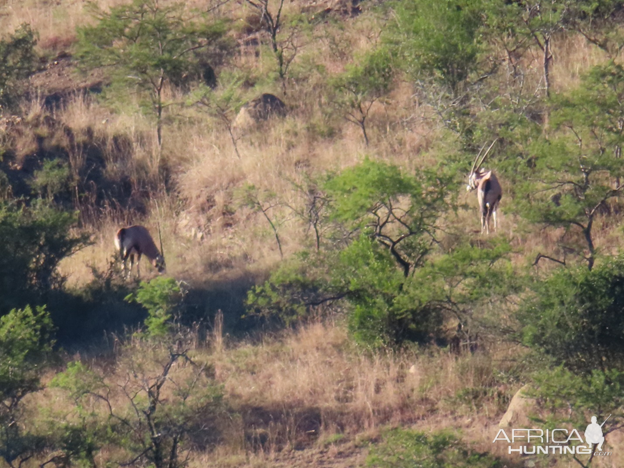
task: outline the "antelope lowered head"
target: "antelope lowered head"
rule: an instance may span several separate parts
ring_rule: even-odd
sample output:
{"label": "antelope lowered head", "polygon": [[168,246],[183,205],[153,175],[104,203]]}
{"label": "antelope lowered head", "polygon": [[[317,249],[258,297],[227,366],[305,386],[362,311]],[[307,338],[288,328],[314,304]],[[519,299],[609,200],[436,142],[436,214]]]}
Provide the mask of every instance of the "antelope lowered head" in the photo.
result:
{"label": "antelope lowered head", "polygon": [[[161,242],[161,251],[159,251],[147,229],[139,225],[135,225],[129,227],[120,229],[116,235],[114,241],[123,262],[123,266],[124,274],[130,275],[136,256],[137,274],[138,278],[140,275],[140,260],[142,255],[146,256],[160,274],[165,270],[165,261],[162,253],[162,239]],[[130,268],[126,273],[126,261],[130,258]]]}

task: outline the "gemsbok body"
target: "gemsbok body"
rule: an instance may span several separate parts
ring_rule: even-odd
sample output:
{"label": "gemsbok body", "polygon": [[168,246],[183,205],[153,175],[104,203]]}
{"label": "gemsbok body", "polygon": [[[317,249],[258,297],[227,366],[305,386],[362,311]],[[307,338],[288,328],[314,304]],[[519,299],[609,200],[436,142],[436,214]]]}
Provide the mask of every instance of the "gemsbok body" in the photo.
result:
{"label": "gemsbok body", "polygon": [[477,190],[477,195],[480,212],[481,224],[481,233],[485,232],[489,235],[489,228],[490,218],[493,218],[495,231],[497,228],[497,209],[502,196],[502,188],[496,176],[492,171],[480,168],[489,152],[497,140],[495,140],[481,158],[482,149],[479,153],[473,164],[468,180],[467,191]]}
{"label": "gemsbok body", "polygon": [[[123,263],[124,276],[129,277],[136,259],[137,277],[140,277],[140,265],[141,256],[145,255],[160,274],[165,270],[165,260],[161,253],[162,249],[162,240],[161,243],[161,251],[159,251],[147,229],[139,225],[132,226],[120,229],[117,233],[114,241]],[[129,257],[130,261],[130,269],[126,271],[126,263]]]}

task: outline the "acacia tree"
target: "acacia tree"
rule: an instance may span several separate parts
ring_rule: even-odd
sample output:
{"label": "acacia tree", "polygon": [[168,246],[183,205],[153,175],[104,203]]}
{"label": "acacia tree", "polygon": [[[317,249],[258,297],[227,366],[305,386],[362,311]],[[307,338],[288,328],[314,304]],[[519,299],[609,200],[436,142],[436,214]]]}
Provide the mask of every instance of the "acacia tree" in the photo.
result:
{"label": "acacia tree", "polygon": [[234,79],[228,82],[220,84],[217,88],[213,89],[206,86],[202,86],[198,88],[192,97],[192,104],[200,105],[211,115],[217,119],[228,132],[235,152],[238,158],[241,158],[237,143],[240,137],[236,135],[234,124],[235,119],[238,112],[243,103],[243,98],[240,91],[241,80]]}
{"label": "acacia tree", "polygon": [[366,160],[362,164],[344,171],[329,181],[326,185],[327,192],[332,199],[333,218],[343,223],[353,237],[358,236],[363,231],[388,251],[400,267],[404,277],[408,277],[414,268],[421,266],[425,257],[437,241],[437,224],[440,217],[449,208],[448,199],[448,189],[452,179],[446,174],[424,169],[418,176],[407,175],[397,167],[382,163]]}
{"label": "acacia tree", "polygon": [[[121,349],[113,375],[90,368],[79,362],[69,363],[66,371],[57,375],[51,385],[68,390],[83,420],[77,430],[90,435],[97,444],[112,443],[123,450],[121,465],[134,466],[146,463],[157,468],[181,468],[187,465],[190,452],[188,442],[191,437],[209,436],[212,426],[211,418],[221,404],[221,389],[212,381],[209,364],[194,361],[191,357],[193,339],[189,330],[171,322],[184,296],[180,286],[173,278],[156,278],[148,283],[142,283],[136,293],[130,295],[125,299],[141,303],[148,311],[144,332],[138,332]],[[67,455],[75,458],[83,454],[74,452]]]}
{"label": "acacia tree", "polygon": [[212,47],[225,32],[222,22],[212,21],[199,14],[192,15],[183,2],[163,5],[159,0],[134,0],[129,4],[113,7],[108,11],[103,10],[93,2],[89,2],[88,9],[97,23],[78,28],[78,56],[85,67],[100,67],[109,72],[114,82],[136,90],[147,96],[149,109],[156,119],[157,144],[162,148],[162,132],[163,112],[167,105],[163,93],[167,85],[198,68],[201,60],[196,51]]}
{"label": "acacia tree", "polygon": [[441,225],[441,218],[455,206],[452,168],[424,169],[413,175],[389,164],[367,160],[331,178],[324,186],[326,211],[332,223],[332,230],[325,229],[323,248],[315,252],[304,252],[287,262],[264,284],[251,290],[246,301],[253,312],[263,316],[277,316],[287,322],[303,317],[317,306],[342,300],[348,310],[349,328],[355,339],[369,346],[394,345],[409,340],[427,343],[436,339],[444,340],[448,337],[442,324],[456,325],[464,335],[460,339],[470,340],[473,312],[493,297],[498,297],[513,287],[513,273],[508,262],[502,261],[508,250],[504,244],[488,249],[471,247],[460,241],[447,253],[438,239],[445,235]]}
{"label": "acacia tree", "polygon": [[454,99],[460,94],[460,86],[478,67],[478,59],[483,46],[478,40],[479,29],[482,23],[479,13],[480,3],[472,0],[447,0],[432,2],[424,0],[398,2],[396,6],[394,19],[386,39],[392,45],[401,62],[410,75],[417,81],[423,79],[424,75],[433,76],[435,80],[448,87]]}
{"label": "acacia tree", "polygon": [[305,254],[280,270],[264,285],[255,288],[248,296],[249,308],[262,315],[272,315],[276,312],[286,323],[305,314],[309,307],[344,298],[351,304],[350,327],[356,339],[374,346],[398,342],[408,338],[420,340],[439,328],[440,318],[436,311],[415,307],[400,299],[404,297],[404,288],[414,270],[422,266],[436,242],[439,216],[448,209],[447,190],[450,182],[448,174],[423,171],[417,176],[405,173],[397,167],[368,159],[359,165],[344,171],[329,180],[325,185],[332,220],[336,225],[333,235],[334,246],[316,255]]}
{"label": "acacia tree", "polygon": [[219,408],[221,399],[221,390],[211,379],[208,364],[193,362],[189,356],[189,346],[182,337],[174,346],[170,340],[166,343],[153,340],[137,342],[125,346],[115,372],[122,383],[113,382],[110,375],[89,367],[79,362],[69,363],[66,371],[57,375],[51,385],[68,390],[80,413],[88,416],[88,420],[94,420],[107,429],[99,436],[121,449],[119,464],[123,466],[140,466],[146,463],[157,468],[180,468],[187,466],[190,452],[188,442],[191,437],[207,437],[212,429],[211,418]]}
{"label": "acacia tree", "polygon": [[621,197],[623,192],[624,160],[621,156],[624,133],[624,67],[611,62],[591,70],[578,90],[566,95],[554,97],[555,109],[552,114],[552,130],[533,144],[531,148],[533,156],[529,165],[516,166],[516,171],[524,181],[518,183],[518,205],[522,213],[530,220],[547,226],[564,227],[566,231],[579,230],[582,235],[582,243],[572,242],[565,246],[586,259],[589,270],[593,267],[596,255],[593,231],[595,221],[603,210],[608,210],[608,200]]}
{"label": "acacia tree", "polygon": [[336,95],[334,103],[343,114],[346,120],[360,127],[367,147],[369,143],[366,124],[369,113],[374,103],[380,99],[390,91],[393,77],[392,61],[389,53],[385,48],[380,48],[360,58],[358,62],[347,66],[345,72],[334,77],[330,83]]}
{"label": "acacia tree", "polygon": [[[278,74],[283,86],[285,86],[285,80],[290,66],[296,57],[300,47],[298,40],[299,26],[296,21],[292,24],[288,25],[283,15],[284,0],[276,0],[273,7],[270,0],[245,0],[260,16],[260,22],[263,29],[269,36],[271,49],[276,59],[278,68]],[[290,26],[286,34],[282,34],[282,31],[286,25]]]}

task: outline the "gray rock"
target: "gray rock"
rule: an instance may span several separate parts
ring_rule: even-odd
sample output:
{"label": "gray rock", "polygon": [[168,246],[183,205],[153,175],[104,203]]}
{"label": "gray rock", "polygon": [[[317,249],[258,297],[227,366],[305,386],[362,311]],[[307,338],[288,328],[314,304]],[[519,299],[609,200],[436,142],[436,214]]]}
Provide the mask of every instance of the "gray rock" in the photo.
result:
{"label": "gray rock", "polygon": [[499,428],[509,428],[513,427],[524,428],[530,428],[531,424],[528,416],[535,407],[536,403],[534,399],[526,396],[525,393],[528,389],[530,385],[526,385],[516,392],[511,401],[506,412],[499,423]]}
{"label": "gray rock", "polygon": [[274,95],[265,93],[242,106],[234,122],[234,128],[240,130],[248,129],[263,121],[267,120],[272,117],[282,117],[286,115],[287,110],[284,102]]}

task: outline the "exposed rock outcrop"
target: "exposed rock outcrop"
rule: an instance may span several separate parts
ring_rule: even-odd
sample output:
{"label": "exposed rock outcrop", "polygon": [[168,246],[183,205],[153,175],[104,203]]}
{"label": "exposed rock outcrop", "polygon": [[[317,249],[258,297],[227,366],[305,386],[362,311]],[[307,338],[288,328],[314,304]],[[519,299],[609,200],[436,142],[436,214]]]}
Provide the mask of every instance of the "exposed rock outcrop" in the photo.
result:
{"label": "exposed rock outcrop", "polygon": [[265,93],[242,106],[234,122],[234,128],[239,131],[248,129],[253,127],[259,123],[267,120],[272,117],[282,117],[286,115],[287,109],[283,101],[274,95]]}
{"label": "exposed rock outcrop", "polygon": [[522,428],[530,428],[532,424],[529,419],[529,415],[536,405],[536,400],[525,395],[530,386],[526,385],[516,392],[511,401],[506,412],[499,423],[499,428],[509,428],[513,427]]}

